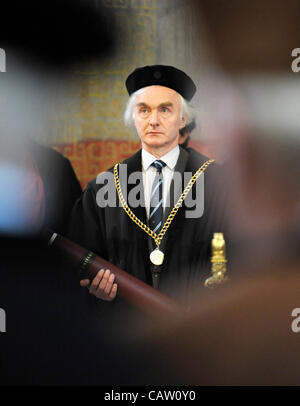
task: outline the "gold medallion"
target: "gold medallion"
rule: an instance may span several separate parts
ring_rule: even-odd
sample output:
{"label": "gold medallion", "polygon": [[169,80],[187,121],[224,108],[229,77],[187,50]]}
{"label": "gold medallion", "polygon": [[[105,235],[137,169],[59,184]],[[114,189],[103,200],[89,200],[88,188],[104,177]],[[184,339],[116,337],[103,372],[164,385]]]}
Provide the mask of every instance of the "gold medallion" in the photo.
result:
{"label": "gold medallion", "polygon": [[150,257],[151,262],[155,265],[161,265],[163,263],[164,259],[164,253],[157,248],[155,250],[151,252]]}

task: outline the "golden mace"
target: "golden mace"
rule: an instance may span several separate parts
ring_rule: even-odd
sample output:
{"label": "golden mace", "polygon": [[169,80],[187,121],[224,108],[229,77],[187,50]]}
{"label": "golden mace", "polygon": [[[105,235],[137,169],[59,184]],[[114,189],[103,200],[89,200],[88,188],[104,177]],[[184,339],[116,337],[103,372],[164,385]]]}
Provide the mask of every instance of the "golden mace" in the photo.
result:
{"label": "golden mace", "polygon": [[212,254],[211,261],[212,265],[211,269],[212,273],[212,276],[206,279],[204,285],[206,287],[215,287],[215,285],[219,285],[223,283],[229,279],[225,276],[226,270],[226,263],[227,263],[225,251],[225,242],[224,238],[223,233],[214,233],[211,245],[212,245]]}

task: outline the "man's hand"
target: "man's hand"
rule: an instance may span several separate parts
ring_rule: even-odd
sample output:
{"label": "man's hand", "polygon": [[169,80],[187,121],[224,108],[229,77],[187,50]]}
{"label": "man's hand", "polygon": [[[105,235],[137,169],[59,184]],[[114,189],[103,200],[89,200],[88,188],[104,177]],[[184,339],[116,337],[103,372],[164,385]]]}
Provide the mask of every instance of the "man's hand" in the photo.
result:
{"label": "man's hand", "polygon": [[80,281],[80,286],[88,288],[90,293],[96,296],[97,298],[108,301],[112,301],[115,297],[117,292],[117,284],[113,282],[115,279],[115,275],[111,273],[109,269],[101,269],[90,283],[89,279],[84,279]]}

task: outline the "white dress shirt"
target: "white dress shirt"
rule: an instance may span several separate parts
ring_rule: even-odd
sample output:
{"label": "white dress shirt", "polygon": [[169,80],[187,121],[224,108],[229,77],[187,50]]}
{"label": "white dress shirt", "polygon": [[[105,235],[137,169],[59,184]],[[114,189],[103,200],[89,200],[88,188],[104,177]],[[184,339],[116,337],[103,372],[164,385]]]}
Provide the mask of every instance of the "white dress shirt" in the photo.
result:
{"label": "white dress shirt", "polygon": [[148,152],[144,149],[142,149],[142,157],[143,179],[144,190],[145,206],[148,219],[149,217],[150,206],[152,187],[153,183],[156,173],[156,168],[152,164],[155,160],[159,160],[163,161],[167,165],[162,168],[163,184],[163,208],[165,209],[168,197],[171,181],[173,177],[175,167],[179,156],[180,150],[178,145],[175,147],[161,158],[157,158]]}

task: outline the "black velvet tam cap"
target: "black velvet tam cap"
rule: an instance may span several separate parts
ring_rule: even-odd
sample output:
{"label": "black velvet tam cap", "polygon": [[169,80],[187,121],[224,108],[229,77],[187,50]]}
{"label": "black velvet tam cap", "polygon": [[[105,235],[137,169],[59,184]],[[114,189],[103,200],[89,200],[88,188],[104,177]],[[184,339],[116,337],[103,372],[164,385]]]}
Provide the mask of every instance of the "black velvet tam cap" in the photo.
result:
{"label": "black velvet tam cap", "polygon": [[182,71],[172,66],[158,65],[154,65],[150,66],[146,66],[135,69],[128,77],[126,80],[126,87],[129,95],[140,89],[148,86],[157,85],[164,86],[172,89],[179,93],[182,97],[188,101],[190,101],[196,92],[196,86],[192,79]]}

